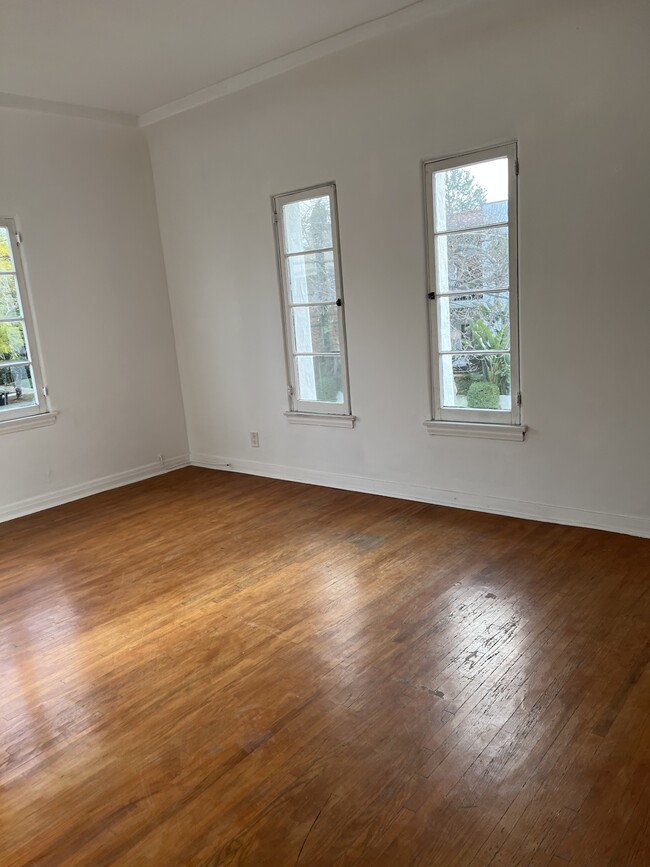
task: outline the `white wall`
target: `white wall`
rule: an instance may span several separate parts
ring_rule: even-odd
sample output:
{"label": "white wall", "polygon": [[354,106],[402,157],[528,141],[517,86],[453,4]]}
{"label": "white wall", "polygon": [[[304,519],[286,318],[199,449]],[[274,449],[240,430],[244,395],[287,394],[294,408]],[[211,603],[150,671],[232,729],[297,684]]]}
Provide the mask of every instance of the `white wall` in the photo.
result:
{"label": "white wall", "polygon": [[[644,0],[516,2],[495,0],[359,46],[161,123],[148,129],[192,455],[205,465],[227,459],[238,469],[565,521],[650,534],[650,456],[648,233],[650,207],[649,6]],[[429,437],[421,424],[429,413],[423,202],[420,161],[516,138],[520,146],[520,297],[524,419],[531,429],[525,443]],[[282,413],[287,407],[280,310],[269,203],[270,195],[331,180],[337,181],[353,410],[360,420],[355,430],[289,425]],[[250,430],[260,431],[260,450],[250,449]]]}
{"label": "white wall", "polygon": [[24,236],[23,252],[35,311],[46,378],[53,407],[61,413],[52,427],[3,434],[0,438],[0,516],[7,517],[96,489],[98,479],[109,485],[151,473],[158,452],[171,460],[188,452],[174,341],[147,145],[140,131],[90,121],[0,108],[0,215],[15,217]]}

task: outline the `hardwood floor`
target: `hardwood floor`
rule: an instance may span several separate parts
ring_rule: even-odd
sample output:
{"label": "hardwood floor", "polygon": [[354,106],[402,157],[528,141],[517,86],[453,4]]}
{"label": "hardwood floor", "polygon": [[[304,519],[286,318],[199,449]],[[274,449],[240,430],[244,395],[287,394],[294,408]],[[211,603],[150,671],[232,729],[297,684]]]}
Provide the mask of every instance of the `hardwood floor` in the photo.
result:
{"label": "hardwood floor", "polygon": [[208,470],[188,469],[2,525],[0,553],[0,865],[387,865],[554,865],[650,865],[650,676],[649,671],[650,541],[613,534],[524,521]]}

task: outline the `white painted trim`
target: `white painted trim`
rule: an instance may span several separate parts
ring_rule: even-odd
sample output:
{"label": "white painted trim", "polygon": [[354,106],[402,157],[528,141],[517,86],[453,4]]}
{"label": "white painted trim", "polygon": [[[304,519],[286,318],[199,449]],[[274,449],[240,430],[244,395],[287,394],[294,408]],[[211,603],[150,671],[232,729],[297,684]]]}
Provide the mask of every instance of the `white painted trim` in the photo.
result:
{"label": "white painted trim", "polygon": [[[416,24],[433,15],[442,13],[459,5],[459,0],[419,0],[384,16],[354,27],[240,73],[142,114],[138,119],[138,126],[145,127],[226,96],[357,44],[407,26]],[[464,5],[469,5],[473,0],[464,0]]]}
{"label": "white painted trim", "polygon": [[[348,367],[345,305],[341,263],[336,184],[332,182],[274,196],[272,202],[274,221],[274,230],[281,299],[284,321],[284,336],[290,413],[299,413],[305,416],[334,415],[351,416],[349,371]],[[333,256],[335,283],[335,301],[327,302],[329,306],[334,308],[338,326],[339,358],[341,366],[341,382],[344,400],[339,404],[300,399],[301,390],[296,367],[296,358],[309,352],[296,352],[297,339],[294,333],[293,310],[303,305],[298,302],[292,303],[291,299],[289,259],[292,255],[319,252],[315,250],[288,252],[286,248],[284,207],[292,203],[328,197],[330,208],[331,247],[322,249],[331,251]]]}
{"label": "white painted trim", "polygon": [[53,425],[56,421],[59,414],[57,410],[52,412],[46,412],[20,418],[7,419],[6,421],[0,420],[0,435],[8,434],[25,430]]}
{"label": "white painted trim", "polygon": [[181,455],[173,458],[166,459],[163,466],[156,462],[62,489],[20,501],[0,508],[0,522],[14,519],[29,514],[93,495],[104,491],[130,484],[177,469],[188,466],[190,462],[188,455]]}
{"label": "white painted trim", "polygon": [[339,427],[348,428],[354,428],[356,419],[355,415],[340,415],[320,413],[296,412],[285,412],[284,414],[288,421],[293,424],[314,425]]}
{"label": "white painted trim", "polygon": [[189,462],[196,466],[341,489],[445,506],[559,524],[597,529],[650,538],[650,517],[603,513],[577,508],[523,501],[457,491],[451,491],[418,484],[396,482],[361,476],[264,463],[247,460],[237,460],[211,455],[192,453]]}
{"label": "white painted trim", "polygon": [[[24,240],[15,220],[10,217],[0,218],[0,225],[8,234],[13,263],[18,299],[18,321],[22,320],[24,343],[24,371],[31,367],[31,383],[33,390],[33,402],[31,406],[6,406],[0,417],[3,422],[35,416],[49,412],[51,407],[44,378],[38,333],[32,302],[32,293],[26,277],[23,255]],[[8,391],[5,385],[5,398]],[[10,269],[7,273],[12,273]]]}
{"label": "white painted trim", "polygon": [[516,441],[522,442],[528,429],[526,425],[522,425],[461,422],[454,422],[434,420],[428,420],[423,423],[430,435],[439,435],[461,437],[496,439]]}
{"label": "white painted trim", "polygon": [[[240,469],[236,469],[232,463],[228,462],[225,458],[204,454],[190,454],[189,464],[195,466],[211,469],[224,469],[235,472],[247,472],[246,470]],[[262,473],[254,473],[257,475],[262,475]],[[257,462],[248,462],[252,464]],[[275,477],[280,479],[280,476]],[[241,465],[238,463],[238,467]]]}
{"label": "white painted trim", "polygon": [[[489,424],[500,424],[504,420],[513,427],[521,425],[521,411],[520,400],[515,401],[513,396],[521,394],[519,352],[519,320],[518,307],[519,283],[518,258],[518,142],[515,140],[423,162],[423,169],[426,227],[427,295],[431,302],[428,306],[429,322],[429,341],[431,356],[432,416],[437,421]],[[440,306],[457,293],[438,291],[438,277],[446,272],[444,268],[439,272],[436,259],[437,237],[454,234],[453,230],[442,232],[435,229],[436,211],[433,178],[438,172],[500,158],[507,158],[508,184],[508,219],[505,225],[508,229],[509,273],[508,287],[502,287],[501,291],[508,296],[510,331],[509,351],[511,380],[511,406],[509,411],[453,407],[444,401],[441,359],[444,355],[453,360],[451,341],[444,351],[440,344],[440,324],[449,321],[449,313],[441,318]],[[490,228],[490,223],[474,227],[479,230]]]}
{"label": "white painted trim", "polygon": [[138,119],[135,115],[81,105],[36,98],[0,92],[0,107],[12,109],[33,111],[69,117],[75,117],[134,128],[138,126]]}
{"label": "white painted trim", "polygon": [[470,6],[478,0],[416,0],[395,11],[269,61],[148,111],[138,116],[125,112],[10,93],[0,92],[0,108],[40,112],[69,117],[75,117],[128,127],[145,127],[241,90],[360,43],[405,27],[416,24],[435,14],[441,14],[461,4]]}
{"label": "white painted trim", "polygon": [[0,92],[0,108],[40,112],[69,117],[75,117],[128,127],[145,127],[241,90],[360,43],[405,27],[416,24],[435,14],[441,14],[461,4],[470,6],[478,0],[416,0],[395,11],[279,57],[143,113],[139,116],[125,112],[10,93]]}

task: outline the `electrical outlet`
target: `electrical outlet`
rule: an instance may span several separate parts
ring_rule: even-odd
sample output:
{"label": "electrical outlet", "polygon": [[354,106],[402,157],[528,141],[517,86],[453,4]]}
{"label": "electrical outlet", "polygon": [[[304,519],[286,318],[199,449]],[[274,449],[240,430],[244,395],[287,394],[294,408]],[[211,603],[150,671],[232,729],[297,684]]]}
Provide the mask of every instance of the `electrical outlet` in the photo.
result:
{"label": "electrical outlet", "polygon": [[250,437],[251,447],[258,448],[259,448],[259,433],[256,431],[251,431],[250,433]]}

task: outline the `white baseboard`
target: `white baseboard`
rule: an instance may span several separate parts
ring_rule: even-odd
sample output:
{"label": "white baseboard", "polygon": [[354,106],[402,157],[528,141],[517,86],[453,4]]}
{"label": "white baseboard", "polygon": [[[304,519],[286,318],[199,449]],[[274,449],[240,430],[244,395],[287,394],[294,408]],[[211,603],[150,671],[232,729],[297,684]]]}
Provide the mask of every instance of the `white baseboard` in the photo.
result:
{"label": "white baseboard", "polygon": [[4,507],[0,507],[0,522],[6,521],[108,490],[130,484],[186,466],[190,464],[189,455],[182,455],[172,458],[165,459],[163,467],[156,462],[117,473],[88,482],[50,492],[20,501]]}
{"label": "white baseboard", "polygon": [[193,454],[166,459],[164,466],[153,463],[20,501],[0,509],[0,522],[9,520],[108,490],[130,484],[189,465],[335,488],[427,503],[541,521],[603,530],[650,538],[650,518],[597,512],[588,510],[487,496],[360,476],[243,460],[233,460],[213,455]]}
{"label": "white baseboard", "polygon": [[192,453],[189,462],[195,466],[336,488],[446,506],[559,524],[597,529],[650,538],[650,518],[606,513],[574,508],[445,490],[428,486],[382,480],[369,477],[269,464],[247,460],[233,460],[224,457]]}

